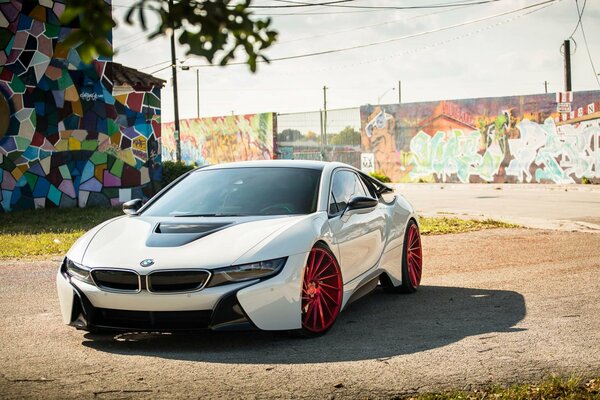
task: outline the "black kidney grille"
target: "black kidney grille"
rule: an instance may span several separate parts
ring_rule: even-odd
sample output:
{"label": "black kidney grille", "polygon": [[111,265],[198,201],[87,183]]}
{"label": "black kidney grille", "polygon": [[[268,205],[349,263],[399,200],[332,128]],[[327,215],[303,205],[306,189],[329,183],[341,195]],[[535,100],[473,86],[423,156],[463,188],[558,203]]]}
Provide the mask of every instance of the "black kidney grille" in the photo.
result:
{"label": "black kidney grille", "polygon": [[92,270],[92,276],[97,286],[102,289],[136,292],[140,290],[140,280],[139,275],[132,271],[114,270],[97,270]]}
{"label": "black kidney grille", "polygon": [[208,279],[210,275],[207,271],[158,271],[148,275],[148,290],[157,293],[180,292],[193,291],[202,288]]}

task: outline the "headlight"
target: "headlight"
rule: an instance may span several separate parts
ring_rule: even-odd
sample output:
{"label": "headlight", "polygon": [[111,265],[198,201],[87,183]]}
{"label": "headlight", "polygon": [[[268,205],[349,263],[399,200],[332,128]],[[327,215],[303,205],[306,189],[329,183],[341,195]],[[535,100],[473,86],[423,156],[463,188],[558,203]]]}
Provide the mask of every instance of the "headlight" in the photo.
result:
{"label": "headlight", "polygon": [[253,263],[234,266],[216,269],[211,271],[212,275],[207,287],[219,286],[225,284],[264,278],[275,275],[281,270],[287,259],[286,257],[277,259]]}
{"label": "headlight", "polygon": [[66,273],[71,277],[79,280],[86,283],[90,284],[94,284],[91,278],[90,274],[90,270],[80,264],[78,264],[67,258],[65,258],[64,264]]}

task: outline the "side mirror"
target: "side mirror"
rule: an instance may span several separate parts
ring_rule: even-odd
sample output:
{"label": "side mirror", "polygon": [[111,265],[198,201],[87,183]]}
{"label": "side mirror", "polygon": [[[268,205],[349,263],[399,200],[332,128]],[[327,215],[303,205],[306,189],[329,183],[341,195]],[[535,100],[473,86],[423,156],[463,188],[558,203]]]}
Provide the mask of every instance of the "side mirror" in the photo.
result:
{"label": "side mirror", "polygon": [[127,202],[123,203],[122,209],[125,214],[130,215],[136,215],[143,204],[143,200],[141,199],[134,199]]}
{"label": "side mirror", "polygon": [[345,216],[349,216],[353,214],[363,214],[368,213],[372,211],[376,208],[379,203],[379,200],[370,197],[360,196],[355,196],[350,199],[343,214]]}

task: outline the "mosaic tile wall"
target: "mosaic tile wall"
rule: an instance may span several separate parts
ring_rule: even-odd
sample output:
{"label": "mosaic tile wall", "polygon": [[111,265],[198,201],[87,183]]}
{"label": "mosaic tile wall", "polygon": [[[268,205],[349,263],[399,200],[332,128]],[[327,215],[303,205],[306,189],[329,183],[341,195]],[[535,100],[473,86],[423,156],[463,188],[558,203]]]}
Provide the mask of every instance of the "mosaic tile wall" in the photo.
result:
{"label": "mosaic tile wall", "polygon": [[43,0],[35,1],[0,0],[0,212],[28,208],[100,205],[115,205],[134,198],[150,197],[157,189],[161,177],[160,150],[160,88],[156,87],[149,91],[123,90],[121,86],[118,95],[113,95],[112,64],[110,60],[99,60],[90,65],[83,64],[76,49],[65,48],[61,43],[73,27],[60,26],[59,18],[65,8],[64,1]]}

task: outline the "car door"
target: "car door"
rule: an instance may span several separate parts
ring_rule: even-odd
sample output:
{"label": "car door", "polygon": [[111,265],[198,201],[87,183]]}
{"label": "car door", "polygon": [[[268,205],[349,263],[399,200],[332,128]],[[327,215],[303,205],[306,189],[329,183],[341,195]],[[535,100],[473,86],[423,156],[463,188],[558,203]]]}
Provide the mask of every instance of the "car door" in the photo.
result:
{"label": "car door", "polygon": [[385,220],[381,205],[369,213],[345,215],[344,211],[351,198],[355,196],[365,196],[372,197],[365,189],[364,185],[354,171],[347,169],[337,169],[334,173],[330,190],[329,211],[329,221],[332,232],[339,249],[341,267],[345,284],[375,265],[382,254],[384,243]]}

